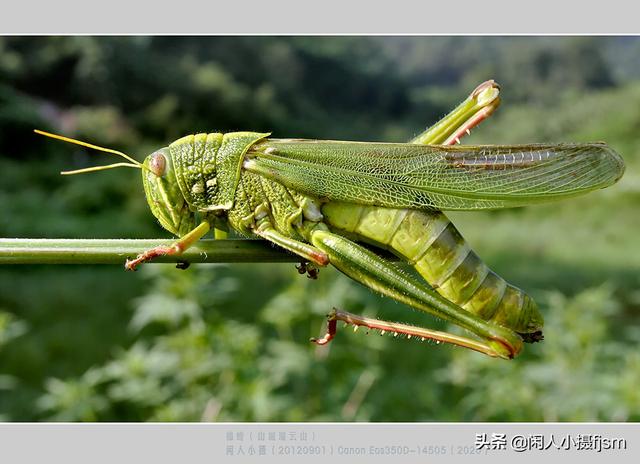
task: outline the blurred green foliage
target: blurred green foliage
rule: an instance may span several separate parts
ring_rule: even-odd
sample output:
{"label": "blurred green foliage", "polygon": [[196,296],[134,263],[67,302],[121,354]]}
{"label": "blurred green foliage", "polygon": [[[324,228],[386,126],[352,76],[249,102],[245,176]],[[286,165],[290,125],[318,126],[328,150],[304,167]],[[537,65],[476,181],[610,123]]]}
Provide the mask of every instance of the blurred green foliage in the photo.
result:
{"label": "blurred green foliage", "polygon": [[502,85],[503,107],[464,142],[469,143],[508,143],[605,140],[621,153],[628,165],[624,179],[613,188],[561,203],[504,211],[450,215],[477,252],[500,274],[538,299],[546,318],[545,342],[527,346],[525,354],[510,363],[452,347],[342,331],[330,345],[320,349],[307,342],[324,331],[324,316],[333,305],[359,313],[445,329],[443,324],[375,295],[331,269],[322,270],[318,282],[299,277],[291,265],[199,265],[182,272],[169,265],[148,265],[133,275],[109,266],[17,266],[0,268],[0,418],[6,420],[139,421],[259,420],[263,421],[360,420],[382,421],[449,420],[640,420],[640,249],[636,241],[640,223],[640,39],[625,37],[31,37],[0,37],[0,237],[166,237],[147,209],[137,173],[124,170],[60,179],[58,171],[98,164],[104,155],[33,136],[32,128],[51,130],[127,151],[139,158],[181,136],[198,131],[256,130],[273,132],[276,137],[406,141],[463,99],[476,84],[492,77]]}

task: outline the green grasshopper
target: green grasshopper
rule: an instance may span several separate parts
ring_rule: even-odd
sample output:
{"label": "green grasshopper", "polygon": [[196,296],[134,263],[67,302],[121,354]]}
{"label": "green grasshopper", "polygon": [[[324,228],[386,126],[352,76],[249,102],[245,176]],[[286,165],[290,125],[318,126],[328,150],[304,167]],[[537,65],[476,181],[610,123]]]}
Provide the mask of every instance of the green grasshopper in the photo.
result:
{"label": "green grasshopper", "polygon": [[[621,157],[604,143],[459,146],[460,139],[494,111],[499,104],[499,86],[492,80],[480,85],[447,116],[408,143],[379,143],[271,138],[269,133],[241,132],[188,135],[149,155],[142,164],[122,152],[39,131],[44,135],[122,156],[127,162],[63,172],[71,175],[123,166],[140,168],[148,206],[163,227],[179,238],[172,246],[157,246],[126,262],[129,271],[157,256],[179,254],[214,229],[216,238],[224,238],[229,227],[246,236],[263,238],[299,256],[305,265],[299,269],[314,277],[317,267],[331,264],[346,275],[372,289],[405,304],[453,323],[477,335],[472,337],[358,316],[336,309],[330,313],[327,334],[313,342],[326,345],[335,335],[337,321],[390,333],[454,344],[507,360],[519,354],[524,343],[542,340],[543,318],[532,298],[491,271],[476,255],[441,210],[477,210],[513,207],[570,197],[609,186],[619,180],[625,170]],[[371,246],[390,251],[415,269],[424,281],[370,250]]]}

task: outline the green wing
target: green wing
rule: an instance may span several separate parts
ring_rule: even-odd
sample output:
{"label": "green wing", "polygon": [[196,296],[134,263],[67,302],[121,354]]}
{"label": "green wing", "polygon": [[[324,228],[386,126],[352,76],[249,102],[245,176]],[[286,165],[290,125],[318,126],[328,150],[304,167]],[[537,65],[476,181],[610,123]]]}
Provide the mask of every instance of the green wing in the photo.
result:
{"label": "green wing", "polygon": [[450,146],[278,139],[268,139],[250,149],[243,168],[277,181],[292,189],[318,197],[378,206],[452,210],[469,210],[506,208],[569,197],[609,186],[617,181],[624,171],[624,163],[616,152],[603,143],[578,144],[551,144],[466,146],[462,145]]}

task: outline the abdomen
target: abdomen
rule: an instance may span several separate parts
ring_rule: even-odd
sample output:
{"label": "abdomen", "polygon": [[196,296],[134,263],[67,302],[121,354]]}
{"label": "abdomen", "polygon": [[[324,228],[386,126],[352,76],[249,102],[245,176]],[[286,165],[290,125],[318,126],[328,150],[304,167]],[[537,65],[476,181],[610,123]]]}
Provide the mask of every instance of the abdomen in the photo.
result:
{"label": "abdomen", "polygon": [[470,247],[455,227],[443,213],[409,209],[397,209],[368,206],[339,202],[331,202],[323,206],[322,212],[328,225],[347,232],[362,240],[387,249],[404,259],[415,268],[432,287],[449,300],[482,318],[523,334],[535,332],[542,327],[543,319],[531,297],[518,288],[509,284],[489,268]]}

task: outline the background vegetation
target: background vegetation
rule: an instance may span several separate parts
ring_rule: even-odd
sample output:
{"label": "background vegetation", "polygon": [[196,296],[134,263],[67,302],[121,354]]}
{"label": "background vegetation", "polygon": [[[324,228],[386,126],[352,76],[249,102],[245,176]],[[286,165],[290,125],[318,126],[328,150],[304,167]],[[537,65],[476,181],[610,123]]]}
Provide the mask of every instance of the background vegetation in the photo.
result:
{"label": "background vegetation", "polygon": [[625,156],[626,176],[615,187],[562,203],[513,210],[450,215],[473,247],[496,271],[537,298],[546,318],[545,342],[528,347],[524,356],[508,363],[460,349],[344,331],[326,349],[313,347],[307,339],[323,332],[325,314],[333,305],[380,317],[442,327],[440,323],[373,294],[334,271],[323,270],[318,282],[299,277],[292,265],[199,265],[182,272],[169,265],[148,265],[133,275],[115,266],[7,266],[0,268],[0,414],[3,420],[128,420],[366,421],[569,420],[640,421],[640,246],[640,39],[620,37],[457,37],[363,38],[301,37],[157,37],[0,37],[0,237],[134,238],[167,237],[148,211],[137,171],[117,170],[63,179],[57,173],[63,169],[105,163],[106,156],[35,136],[32,128],[52,130],[124,150],[139,158],[183,135],[199,131],[257,130],[273,132],[274,136],[390,141],[406,141],[462,100],[476,84],[492,77],[502,84],[503,107],[465,142],[486,143],[605,140]]}

